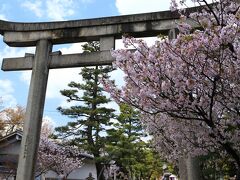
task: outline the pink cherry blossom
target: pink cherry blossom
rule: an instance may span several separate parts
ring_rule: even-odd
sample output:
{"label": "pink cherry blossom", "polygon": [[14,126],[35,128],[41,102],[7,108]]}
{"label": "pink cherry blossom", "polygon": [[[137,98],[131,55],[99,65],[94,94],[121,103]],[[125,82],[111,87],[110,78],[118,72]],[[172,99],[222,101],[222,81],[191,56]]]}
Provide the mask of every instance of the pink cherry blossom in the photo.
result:
{"label": "pink cherry blossom", "polygon": [[[235,1],[226,0],[216,1],[216,4],[210,5],[203,1],[194,0],[194,2],[199,4],[206,3],[205,9],[200,10],[185,17],[184,12],[181,11],[181,20],[178,26],[180,31],[177,37],[172,40],[168,39],[158,40],[154,45],[149,46],[142,40],[137,40],[132,37],[123,37],[125,45],[135,47],[136,51],[132,51],[124,49],[112,51],[113,57],[117,59],[113,64],[125,73],[125,85],[119,89],[113,82],[106,79],[101,80],[107,90],[117,102],[124,102],[136,107],[142,111],[142,121],[147,127],[149,133],[153,135],[155,147],[166,157],[171,160],[175,160],[187,154],[194,156],[207,154],[209,152],[217,152],[229,158],[234,161],[239,172],[240,172],[240,103],[240,40],[239,36],[240,32],[240,5]],[[195,30],[185,21],[188,17],[196,22],[200,28]],[[179,5],[175,0],[172,0],[172,10],[176,10]]]}
{"label": "pink cherry blossom", "polygon": [[65,178],[74,170],[81,167],[82,163],[82,160],[80,152],[76,149],[72,147],[66,146],[62,146],[53,141],[43,134],[44,135],[41,135],[38,153],[38,163],[37,165],[39,174],[44,173],[50,170],[51,170],[57,173],[58,175],[63,177],[63,179]]}

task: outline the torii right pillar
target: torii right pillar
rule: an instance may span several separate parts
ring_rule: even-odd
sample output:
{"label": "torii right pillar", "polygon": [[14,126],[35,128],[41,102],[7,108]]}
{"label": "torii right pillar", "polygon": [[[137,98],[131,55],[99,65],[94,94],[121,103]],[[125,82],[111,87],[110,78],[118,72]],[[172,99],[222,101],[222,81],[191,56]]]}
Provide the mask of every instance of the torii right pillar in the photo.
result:
{"label": "torii right pillar", "polygon": [[[188,156],[179,159],[179,165],[178,163],[179,171],[180,180],[202,180],[201,172],[200,170],[199,157],[193,157],[186,155]],[[177,29],[172,29],[170,30],[168,35],[169,39],[173,39],[177,37],[178,31]]]}

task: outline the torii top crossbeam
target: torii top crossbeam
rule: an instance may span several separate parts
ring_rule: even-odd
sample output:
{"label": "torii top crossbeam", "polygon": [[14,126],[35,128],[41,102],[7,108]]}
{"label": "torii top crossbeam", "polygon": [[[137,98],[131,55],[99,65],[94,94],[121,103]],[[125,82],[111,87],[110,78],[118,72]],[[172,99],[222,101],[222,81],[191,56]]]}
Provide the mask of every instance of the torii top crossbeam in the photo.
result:
{"label": "torii top crossbeam", "polygon": [[[63,55],[55,53],[51,58],[49,67],[50,69],[57,68],[62,68],[75,67],[100,64],[103,65],[111,64],[113,60],[109,52],[109,49],[114,48],[114,40],[120,37],[125,33],[135,37],[147,37],[156,36],[161,33],[167,35],[171,29],[176,28],[176,22],[179,18],[179,14],[177,12],[166,11],[158,12],[121,16],[107,17],[81,20],[65,21],[53,22],[31,23],[22,23],[3,21],[0,20],[0,33],[4,38],[4,42],[10,46],[17,47],[21,47],[36,46],[37,42],[42,39],[50,40],[52,45],[57,44],[71,43],[93,41],[104,41],[101,43],[101,52],[96,52],[88,55],[84,54]],[[8,58],[3,60],[2,70],[6,71],[17,70],[28,70],[32,69],[33,55],[26,54],[26,57],[16,58]],[[187,10],[188,13],[195,11],[195,7]],[[112,42],[110,42],[110,37],[112,37]]]}
{"label": "torii top crossbeam", "polygon": [[[135,37],[147,37],[159,35],[159,33],[167,33],[171,29],[175,28],[176,26],[175,20],[179,20],[179,15],[177,12],[165,11],[157,12],[140,14],[120,16],[106,17],[100,18],[79,20],[67,21],[52,22],[30,23],[21,23],[5,21],[0,20],[0,34],[4,36],[4,42],[11,46],[20,47],[35,46],[37,41],[40,39],[47,39],[51,40],[52,44],[59,44],[91,41],[95,40],[99,40],[99,37],[104,36],[113,36],[116,38],[122,37],[123,33],[129,33]],[[192,8],[187,10],[188,13],[193,12],[197,8]]]}

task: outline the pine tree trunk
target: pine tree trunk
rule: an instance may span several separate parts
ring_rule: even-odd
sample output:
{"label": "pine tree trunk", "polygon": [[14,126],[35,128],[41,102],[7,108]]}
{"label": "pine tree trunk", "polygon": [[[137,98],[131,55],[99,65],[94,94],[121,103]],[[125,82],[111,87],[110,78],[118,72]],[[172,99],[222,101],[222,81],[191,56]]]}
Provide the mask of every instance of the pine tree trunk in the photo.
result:
{"label": "pine tree trunk", "polygon": [[240,180],[240,167],[238,166],[236,177],[236,180]]}
{"label": "pine tree trunk", "polygon": [[97,175],[97,180],[106,180],[104,179],[103,170],[103,165],[100,163],[96,163]]}

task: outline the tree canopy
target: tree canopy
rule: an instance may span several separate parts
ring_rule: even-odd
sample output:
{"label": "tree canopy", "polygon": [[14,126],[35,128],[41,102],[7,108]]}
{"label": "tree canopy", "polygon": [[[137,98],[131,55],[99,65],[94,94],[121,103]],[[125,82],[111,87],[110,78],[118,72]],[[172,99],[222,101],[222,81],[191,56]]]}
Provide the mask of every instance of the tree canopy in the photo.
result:
{"label": "tree canopy", "polygon": [[[104,86],[119,103],[127,103],[139,109],[142,114],[142,121],[147,127],[149,132],[153,135],[156,148],[167,157],[172,160],[176,160],[186,155],[194,156],[205,155],[211,152],[217,153],[222,157],[228,157],[227,159],[234,164],[238,170],[238,179],[240,179],[240,140],[239,136],[240,132],[240,108],[239,104],[240,94],[240,79],[238,78],[240,73],[240,43],[239,39],[240,27],[240,7],[237,1],[222,0],[210,5],[206,1],[194,0],[193,2],[206,5],[197,11],[189,15],[180,9],[180,21],[178,24],[179,33],[175,39],[164,38],[156,41],[153,46],[149,46],[142,40],[138,40],[131,37],[123,37],[123,41],[126,47],[132,46],[136,48],[135,52],[130,51],[125,49],[113,51],[112,54],[116,59],[115,65],[121,69],[125,74],[125,85],[121,88],[116,87],[112,81],[103,80]],[[196,29],[186,22],[188,18],[200,28]],[[172,10],[176,10],[179,4],[173,0],[172,3]],[[185,0],[180,2],[184,4]]]}
{"label": "tree canopy", "polygon": [[162,171],[163,162],[153,150],[149,145],[148,139],[146,139],[146,134],[139,118],[139,112],[132,107],[126,104],[120,104],[120,114],[117,118],[113,123],[110,129],[107,130],[106,151],[108,155],[110,160],[115,162],[114,164],[119,168],[118,171],[120,171],[129,179],[142,179],[159,178]]}
{"label": "tree canopy", "polygon": [[25,113],[25,108],[24,108],[20,106],[17,106],[13,108],[7,108],[0,111],[0,136],[4,136],[9,134],[17,130],[23,130],[24,117]]}

